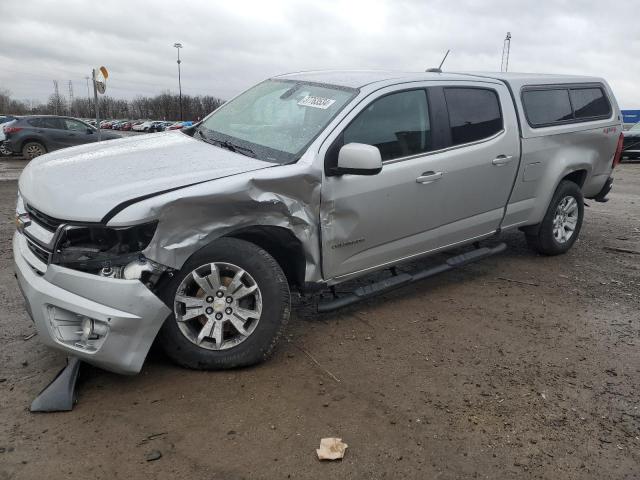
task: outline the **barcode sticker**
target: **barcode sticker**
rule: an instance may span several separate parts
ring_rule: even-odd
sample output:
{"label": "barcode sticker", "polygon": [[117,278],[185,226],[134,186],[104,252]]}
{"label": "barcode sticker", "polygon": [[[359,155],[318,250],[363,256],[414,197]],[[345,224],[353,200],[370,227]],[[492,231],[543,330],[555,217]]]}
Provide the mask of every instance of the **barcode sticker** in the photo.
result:
{"label": "barcode sticker", "polygon": [[328,109],[336,100],[327,98],[320,97],[307,95],[298,102],[298,105],[316,108],[324,109]]}

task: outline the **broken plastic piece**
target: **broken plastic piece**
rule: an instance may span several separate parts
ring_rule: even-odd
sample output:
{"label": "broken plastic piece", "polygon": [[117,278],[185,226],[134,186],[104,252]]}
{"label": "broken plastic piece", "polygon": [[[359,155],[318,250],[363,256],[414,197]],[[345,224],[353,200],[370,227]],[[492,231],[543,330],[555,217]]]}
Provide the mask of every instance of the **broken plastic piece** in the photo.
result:
{"label": "broken plastic piece", "polygon": [[348,446],[346,443],[343,443],[341,438],[322,438],[320,444],[320,448],[316,450],[319,460],[332,460],[343,459],[345,451]]}
{"label": "broken plastic piece", "polygon": [[61,370],[54,379],[32,402],[30,408],[30,412],[48,412],[71,411],[76,401],[75,389],[81,362],[80,358],[74,357],[68,357],[66,367]]}

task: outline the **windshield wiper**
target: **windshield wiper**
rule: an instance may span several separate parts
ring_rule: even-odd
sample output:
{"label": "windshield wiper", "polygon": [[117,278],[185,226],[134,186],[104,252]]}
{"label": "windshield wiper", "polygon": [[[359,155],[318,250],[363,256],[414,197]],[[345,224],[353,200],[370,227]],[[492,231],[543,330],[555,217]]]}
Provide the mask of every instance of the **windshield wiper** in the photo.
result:
{"label": "windshield wiper", "polygon": [[243,155],[248,156],[252,158],[256,158],[256,154],[252,149],[235,144],[225,140],[219,140],[210,138],[205,135],[202,130],[198,130],[198,133],[202,139],[204,141],[213,145],[219,146],[235,153],[239,153]]}

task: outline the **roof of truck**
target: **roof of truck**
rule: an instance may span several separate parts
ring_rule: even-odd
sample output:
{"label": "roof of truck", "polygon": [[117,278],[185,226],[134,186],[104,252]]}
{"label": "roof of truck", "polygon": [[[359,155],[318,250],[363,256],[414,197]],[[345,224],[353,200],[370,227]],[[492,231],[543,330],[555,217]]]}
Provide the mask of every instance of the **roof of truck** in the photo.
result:
{"label": "roof of truck", "polygon": [[285,74],[274,78],[314,82],[354,88],[359,88],[376,83],[389,83],[436,80],[477,81],[485,81],[489,79],[507,82],[515,88],[526,84],[531,85],[547,84],[570,83],[603,82],[602,78],[571,75],[545,74],[485,72],[411,72],[376,70],[321,70],[317,71],[308,71]]}

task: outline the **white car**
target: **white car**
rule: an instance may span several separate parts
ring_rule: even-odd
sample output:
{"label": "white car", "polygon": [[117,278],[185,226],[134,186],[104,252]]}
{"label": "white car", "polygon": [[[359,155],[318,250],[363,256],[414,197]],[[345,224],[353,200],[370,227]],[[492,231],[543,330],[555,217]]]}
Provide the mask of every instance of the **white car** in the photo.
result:
{"label": "white car", "polygon": [[143,131],[148,131],[148,130],[152,123],[152,121],[145,121],[145,122],[133,126],[132,129],[134,131],[142,132]]}
{"label": "white car", "polygon": [[5,156],[9,156],[13,154],[8,148],[4,146],[5,136],[3,129],[4,126],[15,120],[15,117],[11,116],[0,116],[0,155]]}

